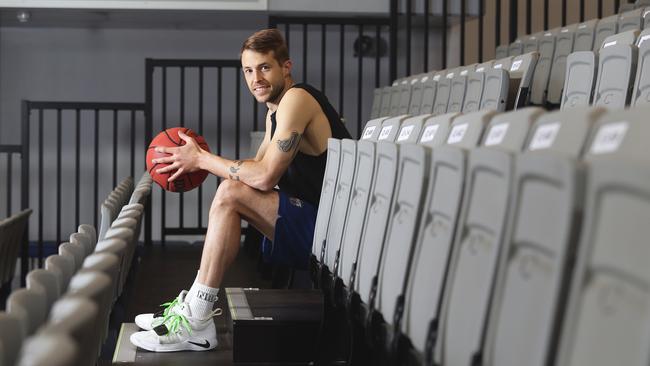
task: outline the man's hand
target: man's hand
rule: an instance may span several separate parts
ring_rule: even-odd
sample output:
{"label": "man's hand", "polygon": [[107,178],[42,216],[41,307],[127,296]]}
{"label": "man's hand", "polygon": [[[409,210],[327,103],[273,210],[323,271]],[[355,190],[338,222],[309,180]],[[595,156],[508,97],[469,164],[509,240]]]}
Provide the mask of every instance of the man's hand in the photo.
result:
{"label": "man's hand", "polygon": [[157,173],[167,173],[175,170],[175,173],[167,181],[174,181],[180,174],[193,172],[200,169],[200,159],[202,155],[206,153],[193,138],[188,136],[180,130],[178,136],[185,141],[185,145],[178,147],[156,147],[156,152],[170,154],[170,156],[151,160],[153,164],[162,163],[166,163],[170,165],[156,170]]}

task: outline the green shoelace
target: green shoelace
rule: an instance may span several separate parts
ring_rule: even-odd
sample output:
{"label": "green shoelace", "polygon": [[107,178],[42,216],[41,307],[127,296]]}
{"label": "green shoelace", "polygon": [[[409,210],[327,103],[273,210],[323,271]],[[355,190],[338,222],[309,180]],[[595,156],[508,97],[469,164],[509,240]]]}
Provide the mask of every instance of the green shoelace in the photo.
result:
{"label": "green shoelace", "polygon": [[163,311],[163,320],[158,324],[164,324],[168,325],[168,329],[170,333],[177,333],[182,325],[191,335],[191,328],[188,321],[184,315],[171,313],[171,310],[175,308],[179,303],[179,297],[175,297],[172,301],[161,304],[160,306],[165,308]]}

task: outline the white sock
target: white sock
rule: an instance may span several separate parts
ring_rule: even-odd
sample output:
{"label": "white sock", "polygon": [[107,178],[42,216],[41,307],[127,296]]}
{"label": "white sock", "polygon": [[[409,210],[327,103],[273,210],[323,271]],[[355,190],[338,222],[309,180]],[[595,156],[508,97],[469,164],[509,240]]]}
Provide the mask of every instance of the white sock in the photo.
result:
{"label": "white sock", "polygon": [[191,288],[196,288],[195,293],[189,302],[190,310],[193,318],[204,319],[210,317],[215,303],[216,303],[219,289],[206,286],[197,282]]}
{"label": "white sock", "polygon": [[189,290],[185,297],[185,299],[184,301],[189,303],[196,293],[197,290],[196,285],[198,282],[199,275],[199,271],[197,271],[197,274],[192,285]]}

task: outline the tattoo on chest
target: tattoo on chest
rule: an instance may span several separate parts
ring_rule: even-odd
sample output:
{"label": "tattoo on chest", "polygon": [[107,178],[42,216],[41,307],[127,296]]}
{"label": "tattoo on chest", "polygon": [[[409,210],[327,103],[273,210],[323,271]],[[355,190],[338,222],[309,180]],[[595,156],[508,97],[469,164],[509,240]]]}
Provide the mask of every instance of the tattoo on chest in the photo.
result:
{"label": "tattoo on chest", "polygon": [[284,140],[279,138],[277,142],[279,150],[283,152],[289,152],[298,146],[299,143],[302,135],[295,131],[292,131],[291,136],[287,139]]}

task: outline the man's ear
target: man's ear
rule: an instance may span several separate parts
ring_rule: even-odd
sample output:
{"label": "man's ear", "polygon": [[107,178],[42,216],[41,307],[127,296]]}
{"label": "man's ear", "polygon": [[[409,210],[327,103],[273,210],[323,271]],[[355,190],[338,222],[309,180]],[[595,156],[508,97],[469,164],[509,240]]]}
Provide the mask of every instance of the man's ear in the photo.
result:
{"label": "man's ear", "polygon": [[283,63],[283,67],[285,71],[285,76],[289,75],[291,73],[292,65],[293,67],[292,61],[291,59],[288,59]]}

